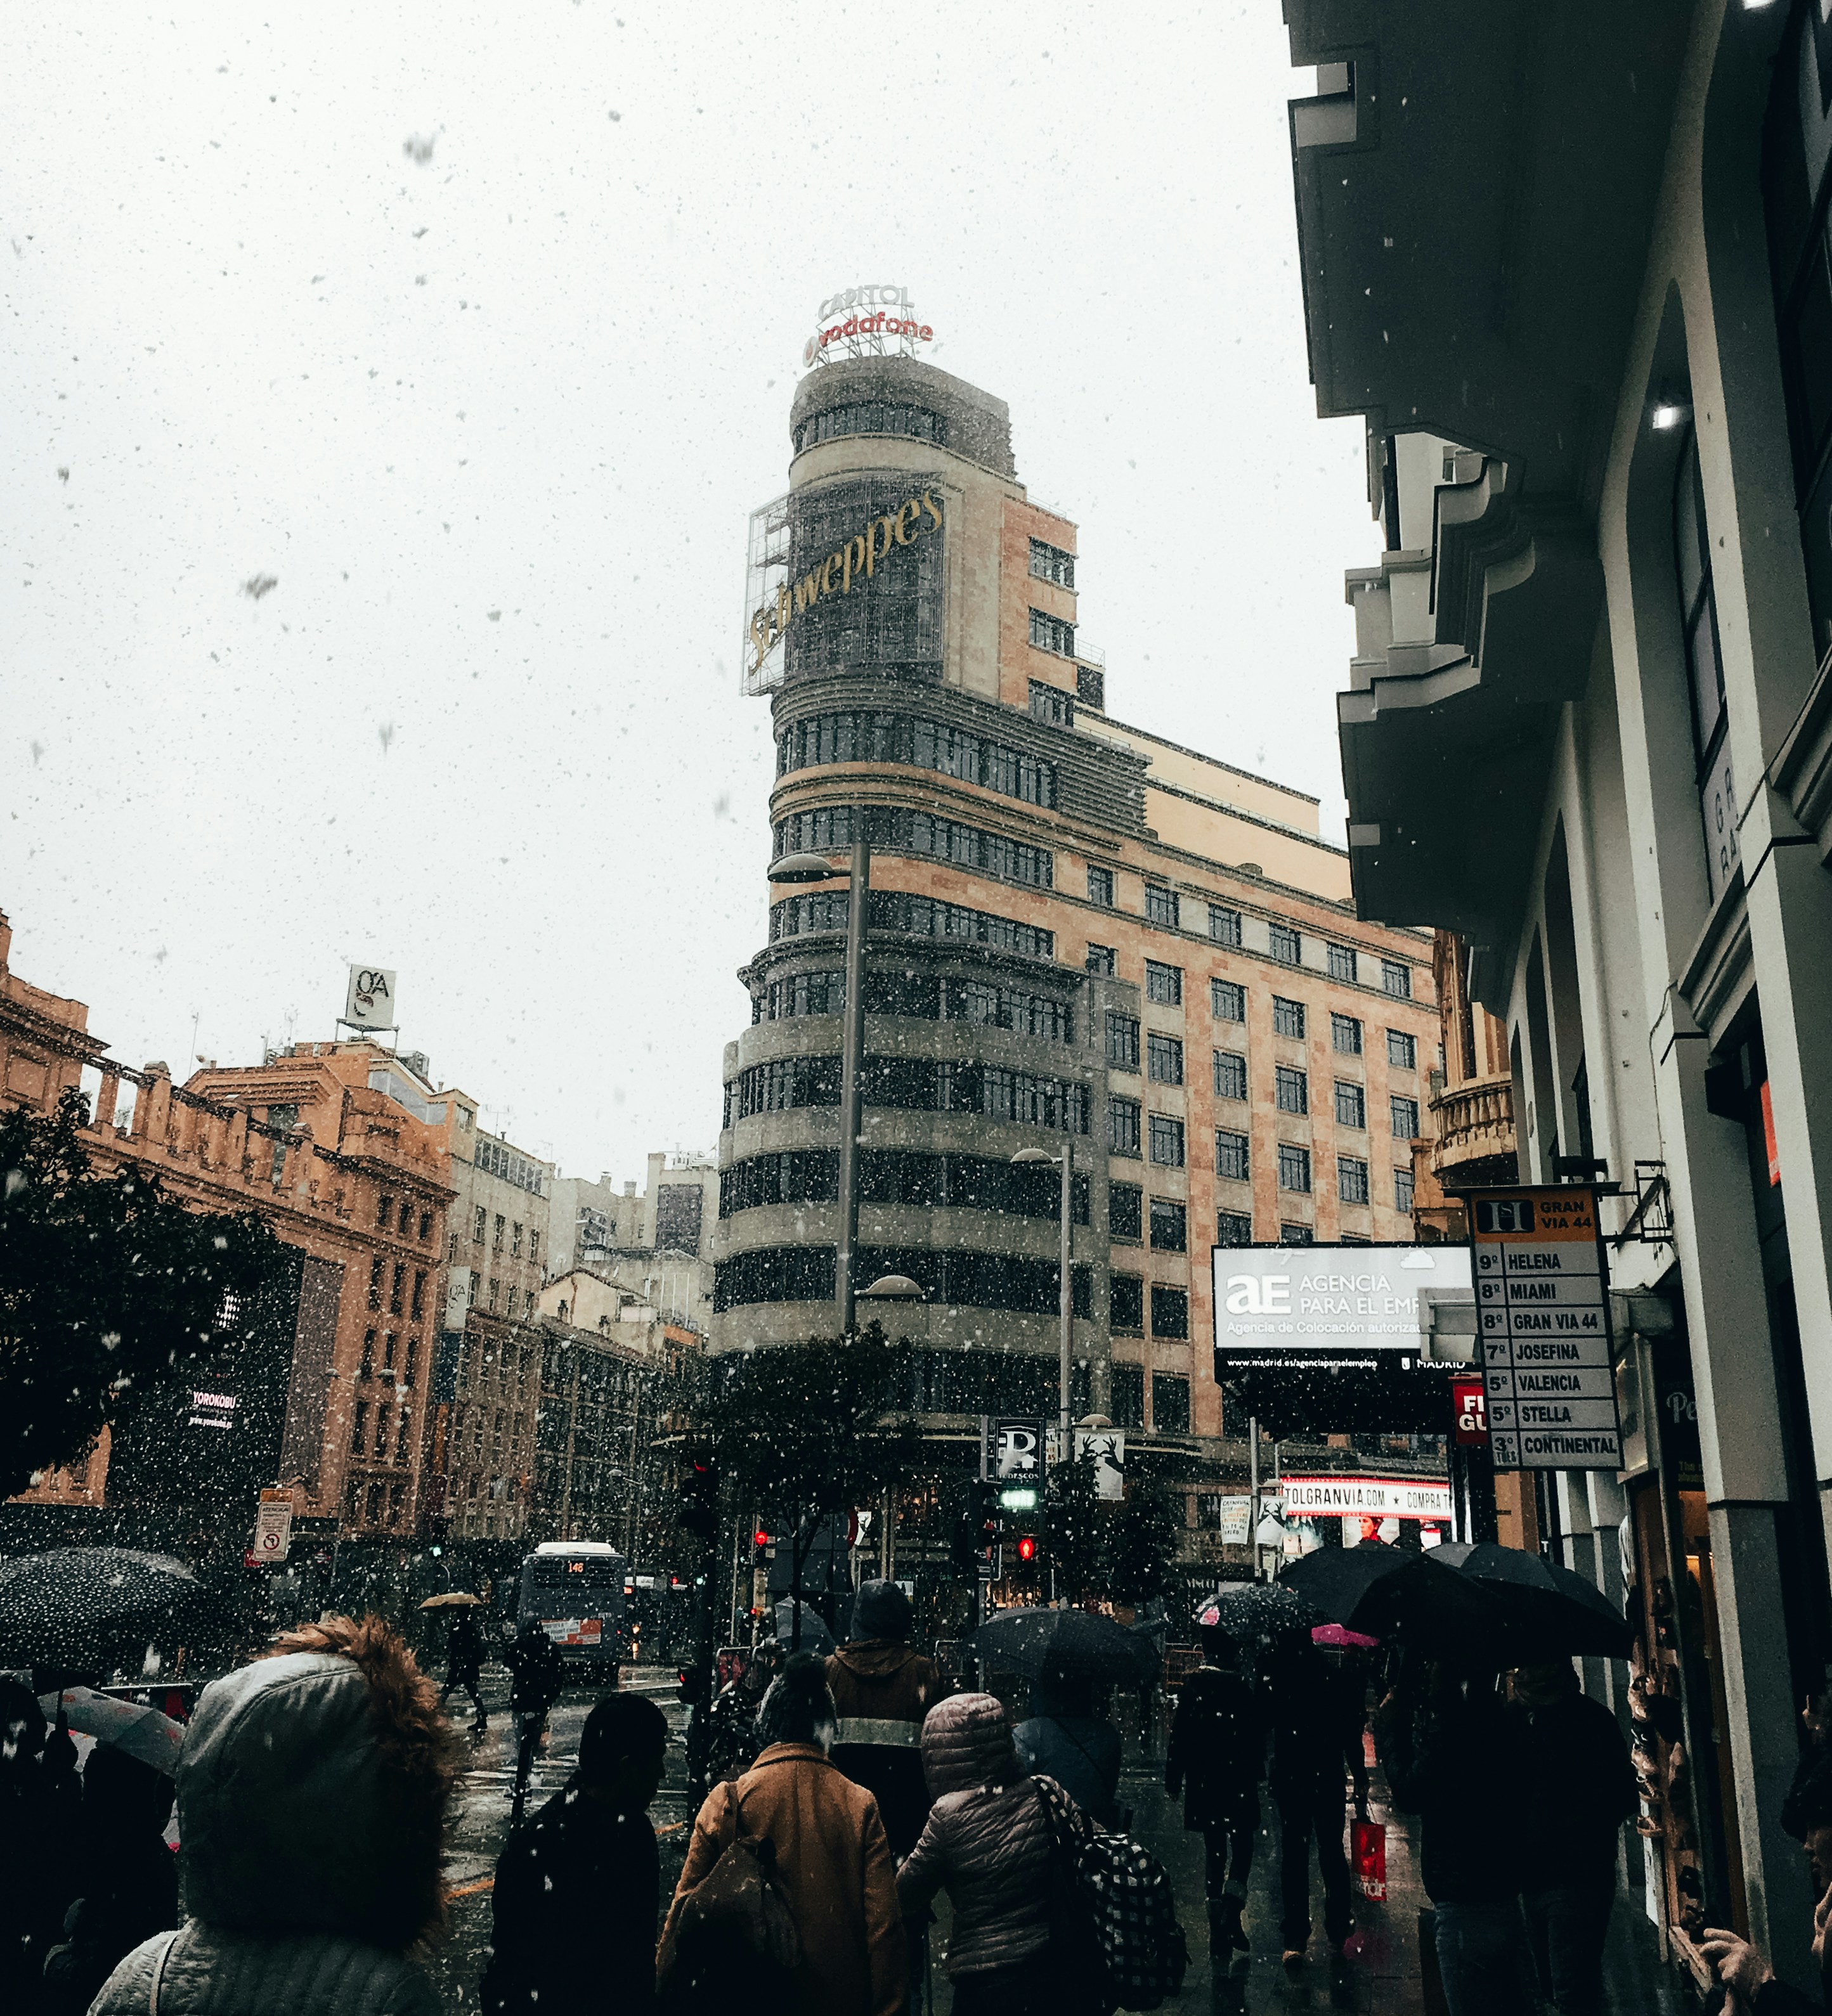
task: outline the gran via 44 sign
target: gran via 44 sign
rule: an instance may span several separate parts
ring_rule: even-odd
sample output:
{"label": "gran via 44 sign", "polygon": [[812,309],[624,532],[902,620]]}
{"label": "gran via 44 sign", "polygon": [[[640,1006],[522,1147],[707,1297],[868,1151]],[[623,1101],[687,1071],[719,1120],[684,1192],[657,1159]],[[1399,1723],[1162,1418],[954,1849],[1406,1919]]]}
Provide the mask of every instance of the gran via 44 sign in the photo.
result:
{"label": "gran via 44 sign", "polygon": [[1467,1199],[1479,1337],[1491,1445],[1498,1469],[1619,1469],[1622,1462],[1609,1324],[1607,1271],[1593,1188],[1571,1186],[1470,1193]]}

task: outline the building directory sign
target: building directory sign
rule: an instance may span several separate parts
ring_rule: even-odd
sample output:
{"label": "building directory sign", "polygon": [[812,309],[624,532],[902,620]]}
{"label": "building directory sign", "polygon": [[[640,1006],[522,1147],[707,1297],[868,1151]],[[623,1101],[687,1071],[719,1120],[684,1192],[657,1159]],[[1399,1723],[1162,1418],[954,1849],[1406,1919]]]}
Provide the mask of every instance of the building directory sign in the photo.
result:
{"label": "building directory sign", "polygon": [[1469,1193],[1467,1203],[1491,1447],[1497,1469],[1621,1469],[1622,1460],[1610,1345],[1607,1277],[1593,1189],[1572,1186]]}
{"label": "building directory sign", "polygon": [[1409,1368],[1427,1357],[1434,1303],[1470,1304],[1473,1299],[1470,1255],[1459,1245],[1217,1247],[1213,1251],[1216,1376],[1295,1370],[1365,1372],[1395,1363]]}

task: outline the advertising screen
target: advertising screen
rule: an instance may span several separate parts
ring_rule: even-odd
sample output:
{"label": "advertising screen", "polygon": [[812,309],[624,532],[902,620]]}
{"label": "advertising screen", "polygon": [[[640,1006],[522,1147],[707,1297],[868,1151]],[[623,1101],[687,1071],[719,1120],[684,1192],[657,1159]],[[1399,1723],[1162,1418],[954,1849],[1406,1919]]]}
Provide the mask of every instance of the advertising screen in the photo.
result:
{"label": "advertising screen", "polygon": [[1459,1246],[1314,1246],[1217,1247],[1214,1250],[1215,1351],[1217,1373],[1285,1368],[1377,1370],[1392,1355],[1415,1359],[1427,1355],[1434,1304],[1473,1304],[1469,1251]]}

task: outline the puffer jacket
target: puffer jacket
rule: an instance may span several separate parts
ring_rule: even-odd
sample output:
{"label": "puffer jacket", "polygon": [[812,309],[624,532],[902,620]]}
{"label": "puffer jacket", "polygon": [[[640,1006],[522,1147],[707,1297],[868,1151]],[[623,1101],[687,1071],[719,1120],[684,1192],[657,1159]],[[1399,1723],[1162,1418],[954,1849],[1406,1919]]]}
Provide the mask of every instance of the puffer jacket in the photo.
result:
{"label": "puffer jacket", "polygon": [[876,1797],[894,1859],[908,1856],[920,1834],[929,1808],[920,1753],[920,1735],[926,1714],[947,1690],[936,1663],[898,1639],[849,1641],[826,1659],[827,1676],[838,1716],[838,1735],[831,1755],[836,1768]]}
{"label": "puffer jacket", "polygon": [[1045,1949],[1049,1939],[1049,1897],[1054,1835],[1035,1781],[1022,1770],[1004,1707],[993,1695],[961,1693],[933,1708],[924,1725],[921,1752],[933,1805],[919,1842],[897,1875],[899,1903],[907,1916],[914,1914],[945,1886],[954,1909],[947,1967],[953,1977],[1012,1965]]}
{"label": "puffer jacket", "polygon": [[389,1733],[373,1712],[370,1683],[352,1659],[320,1651],[261,1659],[207,1687],[188,1728],[176,1780],[186,1925],[139,1946],[117,1966],[92,2006],[91,2016],[144,2016],[162,1958],[160,2016],[437,2016],[442,2005],[429,1978],[397,1942],[426,1876],[438,1881],[421,1841],[409,1838],[393,1794]]}

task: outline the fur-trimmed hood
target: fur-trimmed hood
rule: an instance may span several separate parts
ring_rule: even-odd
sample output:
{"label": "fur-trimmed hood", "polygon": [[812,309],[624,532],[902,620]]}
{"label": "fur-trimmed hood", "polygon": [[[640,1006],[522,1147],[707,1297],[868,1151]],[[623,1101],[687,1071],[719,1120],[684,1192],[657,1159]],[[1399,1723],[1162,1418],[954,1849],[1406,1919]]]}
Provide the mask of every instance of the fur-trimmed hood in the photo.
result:
{"label": "fur-trimmed hood", "polygon": [[187,1732],[176,1780],[185,1904],[189,1913],[213,1927],[255,1933],[333,1932],[398,1949],[429,1933],[440,1921],[445,1807],[457,1772],[454,1740],[438,1709],[436,1694],[398,1636],[379,1620],[328,1619],[282,1640],[282,1651],[216,1681],[204,1690]]}

